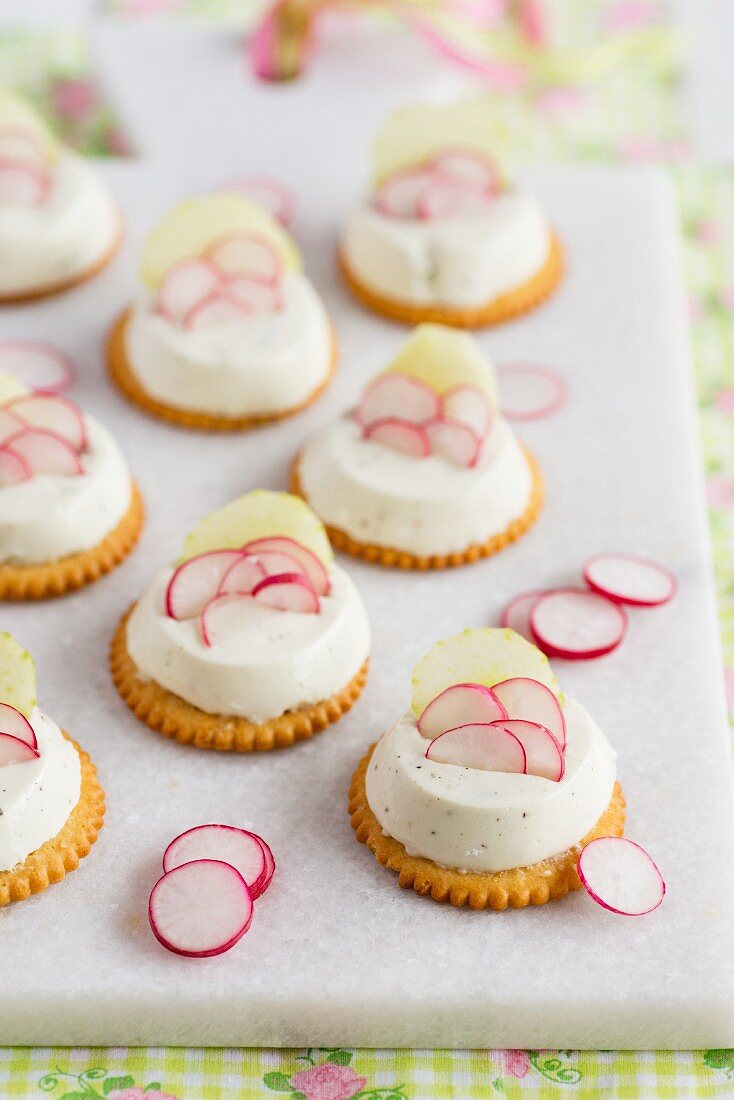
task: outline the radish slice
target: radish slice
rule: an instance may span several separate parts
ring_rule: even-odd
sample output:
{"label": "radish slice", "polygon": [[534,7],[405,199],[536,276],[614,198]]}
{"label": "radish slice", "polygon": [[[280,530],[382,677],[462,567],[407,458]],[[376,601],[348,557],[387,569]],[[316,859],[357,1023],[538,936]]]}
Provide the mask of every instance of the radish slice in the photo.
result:
{"label": "radish slice", "polygon": [[308,578],[299,573],[285,573],[266,577],[253,589],[253,595],[256,600],[278,610],[302,613],[319,613],[320,607],[318,595]]}
{"label": "radish slice", "polygon": [[565,718],[557,698],[547,686],[534,679],[523,677],[516,677],[492,686],[492,691],[511,719],[524,719],[538,724],[548,729],[557,740],[562,750],[566,748],[567,734]]}
{"label": "radish slice", "polygon": [[283,308],[283,301],[278,284],[269,284],[248,276],[240,275],[230,279],[225,283],[226,292],[243,305],[248,313],[259,313],[274,312]]}
{"label": "radish slice", "polygon": [[38,168],[43,168],[45,163],[44,150],[32,133],[21,127],[6,127],[0,133],[0,161],[22,161],[33,165]]}
{"label": "radish slice", "polygon": [[591,659],[607,654],[620,645],[626,630],[627,618],[623,609],[605,597],[581,588],[566,588],[547,592],[540,596],[530,614],[531,631],[536,642],[547,655],[572,659]]}
{"label": "radish slice", "polygon": [[0,767],[23,763],[40,758],[39,751],[25,740],[7,733],[0,733]]}
{"label": "radish slice", "polygon": [[59,393],[69,388],[74,381],[76,372],[73,362],[65,353],[45,342],[28,339],[8,339],[0,341],[0,371],[13,375],[31,390],[49,393]]}
{"label": "radish slice", "polygon": [[17,484],[30,479],[34,474],[27,460],[11,447],[0,446],[0,486],[4,487],[10,485]]}
{"label": "radish slice", "polygon": [[471,429],[481,438],[485,437],[491,427],[492,411],[487,396],[479,387],[469,384],[462,384],[451,388],[443,394],[443,416],[448,420],[457,422]]}
{"label": "radish slice", "polygon": [[517,719],[504,719],[493,723],[494,726],[514,735],[521,744],[526,754],[526,773],[557,782],[562,778],[565,771],[565,764],[562,747],[549,729],[535,722]]}
{"label": "radish slice", "polygon": [[69,399],[60,395],[40,393],[14,398],[4,406],[5,410],[29,427],[49,431],[62,438],[77,451],[83,451],[87,444],[86,431],[83,415],[78,407]]}
{"label": "radish slice", "polygon": [[34,730],[27,718],[17,709],[6,703],[0,703],[0,731],[25,742],[34,750],[38,749],[37,739]]}
{"label": "radish slice", "polygon": [[270,863],[266,858],[264,841],[253,832],[227,825],[209,824],[192,828],[179,835],[168,846],[163,857],[163,870],[167,873],[184,864],[201,859],[217,860],[228,864],[238,871],[247,885],[253,901],[263,893],[272,878]]}
{"label": "radish slice", "polygon": [[24,206],[32,206],[39,205],[46,200],[51,189],[51,178],[46,171],[33,165],[21,163],[3,158],[0,162],[0,204],[8,204]]}
{"label": "radish slice", "polygon": [[664,566],[651,560],[624,553],[604,553],[591,558],[584,567],[584,578],[591,589],[613,601],[636,606],[657,606],[668,602],[677,592],[677,580],[673,573]]}
{"label": "radish slice", "polygon": [[159,310],[165,315],[173,319],[180,319],[199,302],[213,293],[223,280],[217,267],[209,261],[202,259],[190,259],[174,264],[167,272],[158,299]]}
{"label": "radish slice", "polygon": [[495,720],[508,717],[506,710],[495,695],[494,690],[478,684],[463,683],[451,686],[442,692],[426,706],[417,723],[418,729],[422,736],[428,739],[432,739],[451,729],[467,725],[488,724]]}
{"label": "radish slice", "polygon": [[0,407],[0,445],[4,443],[10,437],[17,434],[19,430],[25,426],[21,419],[12,415],[12,413],[4,408]]}
{"label": "radish slice", "polygon": [[180,564],[171,577],[166,591],[165,602],[167,615],[177,621],[192,618],[201,613],[204,607],[217,592],[223,579],[232,566],[239,562],[243,556],[241,552],[236,550],[218,550],[203,553]]}
{"label": "radish slice", "polygon": [[234,232],[220,237],[208,248],[205,255],[224,275],[246,275],[270,284],[278,283],[282,274],[282,264],[281,257],[270,241],[261,235]]}
{"label": "radish slice", "polygon": [[496,166],[477,151],[457,148],[445,150],[431,158],[430,165],[439,175],[452,181],[477,190],[496,192],[500,189],[500,181]]}
{"label": "radish slice", "polygon": [[521,774],[525,772],[526,756],[522,743],[508,730],[488,724],[467,724],[440,734],[426,748],[425,757],[429,760],[478,770]]}
{"label": "radish slice", "polygon": [[562,375],[554,369],[539,364],[523,363],[505,364],[497,369],[500,381],[502,414],[510,420],[529,421],[549,416],[558,411],[565,403],[567,396],[567,384]]}
{"label": "radish slice", "polygon": [[377,189],[374,196],[374,205],[379,212],[390,217],[405,218],[416,218],[418,214],[418,206],[421,196],[434,178],[433,173],[428,169],[417,169],[413,168],[396,172],[386,179]]}
{"label": "radish slice", "polygon": [[450,180],[436,178],[425,188],[418,201],[417,212],[420,219],[429,220],[449,217],[472,216],[481,216],[487,214],[492,208],[494,197],[490,191],[482,192],[457,184]]}
{"label": "radish slice", "polygon": [[[330,580],[327,570],[319,558],[309,549],[290,537],[284,536],[273,536],[260,538],[246,543],[241,549],[246,553],[261,556],[271,552],[277,552],[285,554],[295,559],[298,563],[299,568],[294,571],[303,571],[310,581],[319,596],[329,595],[330,587]],[[266,571],[271,572],[267,564]],[[281,570],[286,572],[291,570]]]}
{"label": "radish slice", "polygon": [[185,329],[193,330],[210,327],[241,319],[249,315],[253,311],[244,302],[223,290],[215,290],[213,293],[199,301],[187,311],[183,318],[182,324]]}
{"label": "radish slice", "polygon": [[203,644],[208,647],[212,647],[222,644],[238,634],[242,629],[243,613],[247,607],[252,605],[252,596],[245,594],[215,595],[204,607],[200,616],[200,625]]}
{"label": "radish slice", "polygon": [[473,430],[465,425],[442,417],[427,424],[424,429],[429,441],[432,453],[460,467],[471,467],[476,465],[481,451],[481,439]]}
{"label": "radish slice", "polygon": [[251,594],[256,585],[267,575],[264,565],[257,557],[240,554],[225,571],[216,590],[216,595],[247,595]]}
{"label": "radish slice", "polygon": [[76,476],[84,473],[83,466],[74,448],[63,438],[51,431],[27,428],[23,429],[6,441],[6,448],[20,456],[34,475],[44,475]]}
{"label": "radish slice", "polygon": [[666,886],[659,869],[648,853],[637,843],[622,837],[602,837],[591,841],[582,849],[577,862],[577,870],[582,884],[594,901],[606,909],[619,915],[634,916],[646,915],[660,906],[666,893]]}
{"label": "radish slice", "polygon": [[380,376],[365,389],[356,414],[357,421],[364,427],[368,427],[373,423],[394,418],[418,424],[439,417],[441,410],[440,398],[432,387],[411,375],[396,372]]}
{"label": "radish slice", "polygon": [[535,642],[531,629],[530,618],[532,610],[540,596],[544,594],[544,590],[537,590],[517,595],[505,607],[502,613],[500,622],[502,627],[511,629],[529,641]]}
{"label": "radish slice", "polygon": [[292,220],[295,206],[295,197],[293,192],[283,184],[273,179],[266,177],[238,177],[222,185],[221,190],[226,191],[235,191],[241,194],[264,209],[285,227],[289,226]]}
{"label": "radish slice", "polygon": [[369,424],[364,430],[364,438],[410,456],[420,458],[427,457],[431,451],[431,447],[426,431],[421,427],[411,422],[397,418],[386,418]]}
{"label": "radish slice", "polygon": [[253,901],[246,883],[239,871],[227,863],[210,859],[200,859],[180,866],[163,875],[154,886],[149,899],[149,921],[154,935],[166,949],[180,955],[199,958],[219,955],[231,949],[249,929],[253,913]]}

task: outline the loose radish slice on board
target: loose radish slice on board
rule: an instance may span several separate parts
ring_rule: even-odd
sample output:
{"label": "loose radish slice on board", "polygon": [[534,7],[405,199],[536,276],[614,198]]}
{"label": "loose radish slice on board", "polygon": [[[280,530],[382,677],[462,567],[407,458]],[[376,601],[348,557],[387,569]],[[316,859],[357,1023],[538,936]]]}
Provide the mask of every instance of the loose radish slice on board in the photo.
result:
{"label": "loose radish slice on board", "polygon": [[[330,590],[330,581],[328,573],[320,558],[306,546],[294,539],[286,536],[273,536],[255,539],[244,544],[242,548],[245,553],[259,556],[263,555],[263,563],[268,573],[272,572],[264,555],[271,553],[281,553],[295,559],[298,563],[299,568],[294,571],[303,571],[311,582],[318,595],[323,596],[328,594]],[[291,570],[279,570],[279,572],[287,572]]]}
{"label": "loose radish slice on board", "polygon": [[238,177],[223,184],[220,190],[237,192],[264,209],[285,227],[289,226],[292,220],[295,204],[295,198],[293,193],[289,188],[277,181],[268,177]]}
{"label": "loose radish slice on board", "polygon": [[377,421],[370,424],[364,429],[364,438],[404,454],[418,458],[427,457],[431,451],[430,443],[425,430],[420,426],[408,421],[393,417]]}
{"label": "loose radish slice on board", "polygon": [[460,467],[468,468],[476,465],[481,451],[481,438],[467,425],[441,418],[426,424],[424,430],[428,438],[432,453]]}
{"label": "loose radish slice on board", "polygon": [[500,386],[500,402],[503,415],[511,420],[524,421],[538,419],[552,415],[562,407],[567,398],[567,384],[561,374],[552,368],[540,365],[518,363],[499,366],[498,371]]}
{"label": "loose radish slice on board", "polygon": [[264,578],[253,590],[253,597],[260,602],[278,610],[305,613],[318,613],[320,608],[318,595],[308,578],[299,573],[285,573]]}
{"label": "loose radish slice on board", "polygon": [[183,956],[201,958],[221,954],[232,948],[249,929],[253,913],[252,897],[243,877],[234,867],[226,863],[209,859],[201,859],[184,864],[165,874],[154,886],[149,899],[149,919],[152,931],[161,944],[170,951]]}
{"label": "loose radish slice on board", "polygon": [[622,837],[602,837],[591,841],[582,850],[577,861],[577,870],[582,884],[594,901],[609,911],[625,916],[640,916],[652,912],[662,903],[667,888],[659,869],[647,852],[637,843]]}
{"label": "loose radish slice on board", "polygon": [[217,593],[223,579],[232,566],[241,561],[243,554],[236,550],[216,550],[203,553],[181,564],[173,574],[166,590],[166,612],[172,619],[181,620],[191,618],[201,613],[204,607]]}
{"label": "loose radish slice on board", "polygon": [[4,406],[5,410],[29,427],[50,431],[65,440],[77,451],[83,450],[87,443],[84,419],[80,409],[70,400],[64,396],[45,393],[32,393],[12,400]]}
{"label": "loose radish slice on board", "polygon": [[676,594],[677,580],[673,573],[665,567],[651,560],[624,553],[606,553],[597,555],[589,560],[584,567],[584,578],[591,589],[611,600],[635,606],[656,606],[666,603]]}
{"label": "loose radish slice on board", "polygon": [[10,447],[0,446],[0,486],[6,486],[19,483],[28,480],[34,475],[28,461]]}
{"label": "loose radish slice on board", "polygon": [[493,686],[492,691],[511,719],[522,719],[536,723],[548,729],[559,743],[562,750],[566,747],[567,736],[565,718],[557,698],[547,686],[535,680],[524,677],[512,678]]}
{"label": "loose radish slice on board", "polygon": [[7,733],[0,733],[0,767],[23,763],[39,758],[40,752],[25,740]]}
{"label": "loose radish slice on board", "polygon": [[500,728],[514,735],[521,744],[526,755],[526,773],[559,782],[565,771],[565,763],[561,746],[551,731],[535,722],[516,719],[504,719],[492,723],[495,727]]}
{"label": "loose radish slice on board", "polygon": [[567,588],[547,592],[539,597],[530,614],[531,630],[537,643],[548,655],[570,659],[589,659],[599,657],[613,651],[623,639],[627,624],[626,614],[619,605],[596,593],[581,588]]}
{"label": "loose radish slice on board", "polygon": [[29,467],[33,475],[48,475],[71,476],[81,475],[84,471],[77,452],[69,443],[54,432],[38,429],[20,429],[18,435],[9,437],[5,446],[20,456]]}
{"label": "loose radish slice on board", "polygon": [[533,608],[540,596],[544,594],[544,589],[521,594],[513,598],[505,607],[501,616],[501,626],[513,630],[529,641],[534,642],[530,622],[530,616]]}
{"label": "loose radish slice on board", "polygon": [[486,724],[468,724],[442,733],[426,747],[426,759],[479,770],[521,774],[525,772],[526,756],[522,743],[508,730]]}
{"label": "loose radish slice on board", "polygon": [[17,709],[6,703],[0,703],[0,732],[8,734],[25,742],[34,750],[38,748],[36,735],[28,719]]}
{"label": "loose radish slice on board", "polygon": [[75,368],[70,358],[58,349],[49,344],[40,341],[19,339],[0,340],[0,370],[16,377],[31,390],[49,393],[59,393],[71,387],[75,377]]}
{"label": "loose radish slice on board", "polygon": [[435,738],[445,731],[466,725],[487,724],[497,719],[509,716],[491,688],[469,682],[449,687],[428,704],[418,720],[418,729],[422,736],[429,739]]}
{"label": "loose radish slice on board", "polygon": [[439,396],[433,388],[421,380],[399,372],[383,375],[371,383],[365,390],[357,410],[357,420],[362,426],[367,427],[376,422],[394,418],[418,424],[439,417],[441,405]]}
{"label": "loose radish slice on board", "polygon": [[163,856],[163,871],[169,872],[179,866],[196,860],[209,859],[230,864],[241,874],[249,889],[253,902],[265,890],[272,876],[270,865],[271,860],[266,859],[264,842],[255,833],[228,825],[207,824],[192,828],[181,834],[170,843]]}

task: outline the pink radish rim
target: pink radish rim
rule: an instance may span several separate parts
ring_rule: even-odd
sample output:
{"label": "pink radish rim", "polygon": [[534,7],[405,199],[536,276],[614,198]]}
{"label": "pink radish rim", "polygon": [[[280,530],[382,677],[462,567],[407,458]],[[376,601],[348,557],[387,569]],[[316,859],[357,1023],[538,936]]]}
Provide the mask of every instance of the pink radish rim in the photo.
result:
{"label": "pink radish rim", "polygon": [[[666,883],[657,864],[643,847],[636,842],[626,837],[606,836],[595,838],[582,847],[577,860],[577,873],[584,888],[594,901],[603,908],[618,915],[634,917],[647,915],[655,911],[662,903],[667,892]],[[593,889],[584,875],[582,865],[583,855],[591,846],[600,842],[608,842],[611,841],[621,841],[639,850],[647,858],[659,877],[661,889],[660,899],[648,909],[631,913],[627,911],[618,909],[605,902]]]}
{"label": "pink radish rim", "polygon": [[[184,837],[204,829],[217,829],[246,835],[257,842],[263,854],[263,870],[251,885],[245,881],[253,901],[263,894],[267,888],[274,874],[275,864],[271,849],[261,837],[250,830],[235,826],[211,822],[195,826],[183,831],[171,840],[164,851],[162,862],[164,874],[169,872],[167,865],[167,858],[172,848]],[[215,862],[229,862],[224,860]],[[190,860],[186,862],[197,862]]]}
{"label": "pink radish rim", "polygon": [[[33,339],[19,339],[11,338],[0,340],[0,369],[2,369],[2,356],[4,351],[21,350],[26,350],[42,354],[54,361],[59,369],[61,377],[58,382],[42,386],[30,385],[31,393],[58,395],[71,387],[76,377],[76,367],[68,355],[47,342]],[[23,382],[27,384],[20,373],[16,371],[11,372]]]}
{"label": "pink radish rim", "polygon": [[[200,958],[215,957],[225,953],[235,946],[250,928],[254,912],[254,906],[252,896],[243,878],[235,868],[223,861],[211,860],[196,860],[179,866],[161,876],[152,888],[149,898],[148,909],[149,923],[154,936],[163,947],[173,953],[187,958]],[[175,875],[196,863],[219,863],[228,868],[231,872],[239,877],[250,900],[250,911],[249,918],[241,929],[239,930],[224,944],[210,950],[196,951],[185,950],[177,947],[163,937],[156,928],[156,923],[153,912],[154,896],[161,883],[172,875]]]}
{"label": "pink radish rim", "polygon": [[[591,590],[615,603],[639,607],[654,607],[661,606],[671,601],[677,593],[679,586],[678,578],[669,568],[654,560],[630,553],[617,551],[597,554],[588,559],[583,568],[584,579]],[[596,561],[610,557],[625,560],[651,568],[667,577],[670,585],[670,591],[664,598],[657,600],[648,600],[636,599],[627,595],[621,596],[612,592],[595,582],[590,574]]]}
{"label": "pink radish rim", "polygon": [[548,417],[554,414],[562,408],[567,401],[568,393],[568,384],[565,378],[553,368],[541,364],[525,363],[510,363],[502,365],[497,368],[498,375],[501,379],[503,375],[514,374],[534,375],[543,377],[553,383],[556,393],[547,403],[529,411],[519,410],[513,411],[502,404],[501,411],[505,418],[511,420],[528,422]]}
{"label": "pink radish rim", "polygon": [[[533,636],[538,646],[549,656],[571,660],[579,660],[594,659],[608,654],[618,648],[625,636],[628,624],[626,613],[621,605],[601,595],[579,587],[564,588],[545,590],[533,606],[530,617],[530,625]],[[587,597],[592,595],[599,599],[604,599],[616,611],[619,625],[619,632],[612,643],[589,650],[572,650],[557,646],[543,637],[542,632],[538,631],[536,624],[536,619],[540,605],[545,599],[565,594],[582,594]]]}
{"label": "pink radish rim", "polygon": [[[15,763],[26,763],[31,758],[39,759],[41,754],[38,748],[22,738],[12,734],[0,732],[0,745],[5,740],[15,743],[23,747],[31,755],[25,760],[16,761]],[[5,766],[13,766],[11,763]]]}
{"label": "pink radish rim", "polygon": [[20,725],[26,732],[26,736],[22,737],[17,734],[7,734],[21,740],[25,740],[28,745],[35,750],[39,749],[35,732],[30,722],[22,712],[9,704],[2,702],[0,705],[0,733],[8,733],[8,731],[2,728],[3,724],[3,715],[6,710],[12,711],[15,716],[20,720]]}

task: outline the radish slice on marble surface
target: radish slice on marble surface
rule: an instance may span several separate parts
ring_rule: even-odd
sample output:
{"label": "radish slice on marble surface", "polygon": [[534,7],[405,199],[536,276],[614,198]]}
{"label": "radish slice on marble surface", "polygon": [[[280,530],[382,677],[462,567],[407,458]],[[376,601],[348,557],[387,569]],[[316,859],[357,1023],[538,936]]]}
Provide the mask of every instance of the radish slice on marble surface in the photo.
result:
{"label": "radish slice on marble surface", "polygon": [[319,599],[315,589],[307,577],[299,573],[285,573],[266,577],[257,584],[252,593],[254,598],[262,603],[279,610],[303,613],[316,613],[320,611]]}
{"label": "radish slice on marble surface", "polygon": [[651,560],[625,553],[605,553],[594,556],[585,564],[583,572],[586,583],[596,592],[616,602],[637,606],[658,606],[670,600],[677,592],[677,579],[669,569]]}
{"label": "radish slice on marble surface", "polygon": [[492,691],[511,719],[522,719],[536,723],[548,729],[558,741],[562,750],[566,747],[567,736],[565,719],[556,695],[546,685],[530,678],[518,677],[506,680],[492,687]]}
{"label": "radish slice on marble surface", "polygon": [[666,892],[666,886],[659,869],[647,852],[637,843],[623,837],[602,837],[591,841],[583,847],[578,859],[577,870],[582,884],[594,901],[606,909],[619,915],[632,916],[645,915],[655,910],[662,902]]}
{"label": "radish slice on marble surface", "polygon": [[252,595],[239,593],[231,594],[217,595],[210,599],[203,609],[200,616],[200,624],[202,639],[205,646],[212,647],[223,643],[235,636],[241,631],[243,614],[252,602]]}
{"label": "radish slice on marble surface", "polygon": [[497,371],[500,384],[500,404],[503,415],[510,420],[523,421],[535,420],[552,415],[564,405],[567,397],[567,384],[562,375],[552,368],[537,364],[514,363],[500,366]]}
{"label": "radish slice on marble surface", "polygon": [[34,730],[27,718],[17,709],[6,703],[0,703],[0,731],[25,742],[36,751],[38,747],[37,740]]}
{"label": "radish slice on marble surface", "polygon": [[6,486],[16,484],[28,480],[33,476],[33,472],[28,462],[18,453],[10,447],[0,446],[0,486]]}
{"label": "radish slice on marble surface", "polygon": [[3,408],[28,427],[52,432],[66,441],[77,451],[83,450],[87,444],[86,431],[83,415],[78,407],[69,399],[60,395],[44,393],[33,393],[12,399]]}
{"label": "radish slice on marble surface", "polygon": [[501,616],[501,626],[512,630],[519,634],[529,641],[535,642],[532,632],[530,622],[530,616],[533,608],[540,596],[544,594],[545,590],[537,590],[517,595],[505,607]]}
{"label": "radish slice on marble surface", "polygon": [[549,729],[532,721],[516,719],[503,719],[493,723],[495,727],[500,728],[514,735],[522,745],[526,755],[526,773],[559,782],[565,771],[565,764],[562,747]]}
{"label": "radish slice on marble surface", "polygon": [[174,839],[167,848],[163,857],[163,871],[169,872],[179,866],[196,860],[209,859],[221,861],[232,866],[240,873],[248,887],[253,901],[264,892],[272,877],[271,867],[272,853],[269,861],[266,857],[266,845],[259,836],[247,830],[228,825],[206,824],[189,829]]}
{"label": "radish slice on marble surface", "polygon": [[271,178],[258,176],[248,177],[242,176],[228,181],[221,186],[220,190],[237,192],[264,209],[285,227],[289,226],[292,220],[295,206],[295,196],[291,189],[285,185]]}
{"label": "radish slice on marble surface", "polygon": [[427,760],[480,770],[522,774],[526,771],[526,755],[522,743],[510,730],[489,724],[467,724],[443,733],[430,742],[426,749],[425,756]]}
{"label": "radish slice on marble surface", "polygon": [[430,442],[426,432],[421,426],[398,418],[392,417],[370,423],[364,430],[364,438],[410,456],[418,458],[427,457],[431,452]]}
{"label": "radish slice on marble surface", "polygon": [[481,452],[481,438],[470,428],[464,424],[441,418],[424,425],[424,430],[428,438],[432,453],[458,466],[467,468],[476,465]]}
{"label": "radish slice on marble surface", "polygon": [[488,724],[495,720],[508,717],[507,712],[493,690],[482,685],[470,683],[460,683],[447,688],[428,704],[418,720],[418,729],[422,736],[428,739],[436,738],[442,733],[461,726],[481,724]]}
{"label": "radish slice on marble surface", "polygon": [[241,551],[235,550],[216,550],[203,553],[179,565],[172,576],[167,587],[165,600],[167,613],[172,619],[182,620],[191,618],[201,613],[204,607],[217,592],[224,577],[231,568],[243,558]]}
{"label": "radish slice on marble surface", "polygon": [[590,659],[602,656],[614,650],[623,639],[627,624],[626,614],[619,605],[594,592],[578,588],[566,588],[546,592],[539,597],[530,614],[531,629],[536,642],[547,655],[572,659]]}
{"label": "radish slice on marble surface", "polygon": [[271,284],[279,281],[282,274],[282,261],[278,252],[271,242],[261,235],[234,232],[216,239],[206,252],[206,258],[227,275],[244,275]]}
{"label": "radish slice on marble surface", "polygon": [[[318,595],[323,596],[328,594],[330,590],[330,581],[328,573],[321,560],[309,549],[294,539],[286,536],[267,536],[246,542],[241,549],[248,554],[262,555],[271,552],[283,553],[295,559],[299,565],[299,571],[303,571],[311,582]],[[267,565],[266,569],[270,572]]]}
{"label": "radish slice on marble surface", "polygon": [[159,310],[168,317],[176,319],[183,317],[198,303],[213,293],[222,281],[222,275],[214,264],[204,259],[189,259],[175,264],[167,271],[158,299]]}
{"label": "radish slice on marble surface", "polygon": [[182,956],[201,958],[222,954],[232,948],[249,929],[253,913],[252,897],[243,877],[232,865],[211,859],[200,859],[177,867],[162,876],[154,886],[149,899],[149,921],[154,935],[166,949]]}
{"label": "radish slice on marble surface", "polygon": [[394,418],[418,424],[440,417],[441,401],[435,390],[424,382],[410,375],[398,372],[384,374],[372,382],[364,391],[356,413],[357,420],[364,427],[368,427],[373,423]]}
{"label": "radish slice on marble surface", "polygon": [[461,384],[451,388],[444,393],[442,398],[443,416],[447,419],[458,422],[470,428],[481,438],[487,434],[491,425],[492,411],[489,401],[485,393],[477,386],[469,384]]}
{"label": "radish slice on marble surface", "polygon": [[0,733],[0,767],[23,763],[40,758],[39,751],[25,740],[8,733]]}
{"label": "radish slice on marble surface", "polygon": [[5,447],[21,457],[34,475],[44,475],[75,476],[83,474],[83,466],[76,451],[65,439],[53,432],[34,428],[21,428],[18,434],[6,440]]}
{"label": "radish slice on marble surface", "polygon": [[59,393],[69,388],[73,383],[76,373],[73,361],[64,353],[46,342],[29,339],[7,339],[0,341],[0,371],[11,374],[31,390],[47,393]]}

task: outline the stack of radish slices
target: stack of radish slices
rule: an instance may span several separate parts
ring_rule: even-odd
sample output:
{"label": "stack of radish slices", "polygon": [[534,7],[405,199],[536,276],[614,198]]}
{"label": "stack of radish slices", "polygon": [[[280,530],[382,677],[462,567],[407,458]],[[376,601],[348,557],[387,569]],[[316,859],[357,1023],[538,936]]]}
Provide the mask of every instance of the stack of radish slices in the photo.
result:
{"label": "stack of radish slices", "polygon": [[232,232],[217,238],[200,257],[180,261],[168,269],[156,303],[157,311],[169,320],[187,329],[199,329],[256,314],[272,313],[283,307],[283,263],[278,251],[266,237],[256,233]]}
{"label": "stack of radish slices", "polygon": [[588,588],[574,587],[526,592],[512,599],[502,613],[502,624],[534,642],[547,656],[570,659],[592,659],[609,653],[619,646],[627,630],[627,615],[623,605],[639,607],[656,607],[668,602],[677,592],[677,580],[668,568],[651,560],[624,553],[604,553],[591,557],[582,571]]}
{"label": "stack of radish slices", "polygon": [[374,205],[380,213],[392,218],[431,220],[453,216],[485,214],[490,210],[497,195],[502,189],[502,182],[496,166],[478,150],[447,147],[419,165],[395,172],[382,181],[374,194]]}
{"label": "stack of radish slices", "polygon": [[203,643],[215,647],[238,633],[243,612],[252,601],[283,611],[318,614],[320,610],[320,598],[329,594],[330,582],[326,568],[314,553],[296,540],[285,536],[271,536],[250,541],[238,549],[211,550],[190,558],[177,568],[168,584],[165,601],[167,614],[178,621],[199,618]]}
{"label": "stack of radish slices", "polygon": [[437,455],[461,467],[476,467],[492,426],[492,407],[486,393],[478,386],[471,384],[457,385],[440,394],[429,384],[407,373],[392,371],[381,375],[367,387],[355,412],[356,419],[362,429],[363,438],[417,458]]}
{"label": "stack of radish slices", "polygon": [[566,722],[557,698],[547,686],[533,679],[517,676],[490,687],[474,683],[456,684],[443,691],[426,706],[418,720],[418,729],[423,737],[431,739],[425,753],[426,759],[479,770],[534,775],[556,782],[561,780],[565,771]]}
{"label": "stack of radish slices", "polygon": [[254,902],[268,887],[275,871],[275,864],[271,850],[265,841],[255,833],[228,825],[208,824],[189,829],[170,842],[163,856],[163,874],[151,891],[148,909],[150,925],[158,941],[169,951],[187,957],[200,958],[218,955],[230,950],[249,929],[254,911]]}
{"label": "stack of radish slices", "polygon": [[30,339],[0,339],[0,371],[14,377],[30,390],[48,393],[60,393],[68,389],[73,383],[76,371],[73,362],[66,354],[53,346],[44,342]]}
{"label": "stack of radish slices", "polygon": [[52,186],[52,176],[47,163],[47,158],[41,144],[30,130],[20,126],[11,126],[0,129],[0,204],[8,204],[24,206],[38,206],[48,199]]}
{"label": "stack of radish slices", "polygon": [[56,394],[32,393],[15,397],[0,406],[0,487],[25,481],[41,474],[71,476],[83,474],[84,470],[80,457],[87,446],[86,428],[81,411],[67,398]]}
{"label": "stack of radish slices", "polygon": [[0,703],[0,767],[7,765],[23,763],[39,758],[40,754],[35,733],[29,721],[20,711],[6,703]]}

